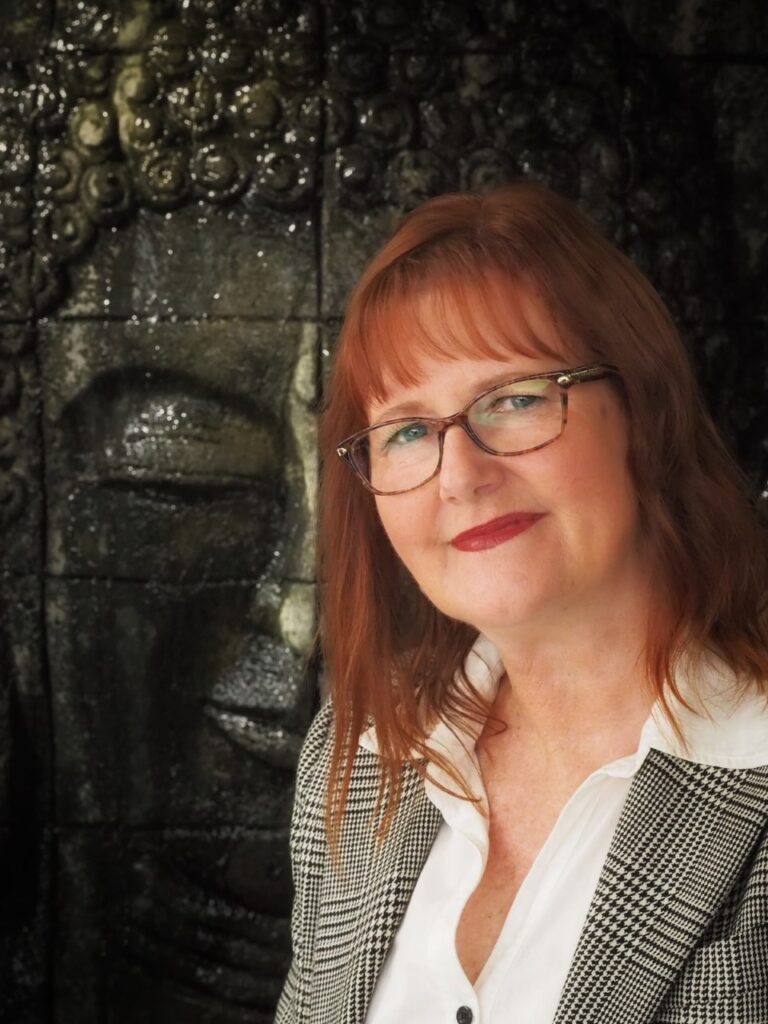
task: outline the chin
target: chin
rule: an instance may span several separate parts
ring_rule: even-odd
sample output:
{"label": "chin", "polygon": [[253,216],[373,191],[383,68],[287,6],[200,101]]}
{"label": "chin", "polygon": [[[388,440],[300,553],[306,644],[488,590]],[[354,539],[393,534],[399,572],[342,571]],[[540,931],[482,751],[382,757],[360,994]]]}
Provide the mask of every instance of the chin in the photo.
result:
{"label": "chin", "polygon": [[473,603],[463,600],[460,605],[455,602],[437,600],[427,595],[434,605],[445,615],[470,626],[485,634],[522,625],[536,617],[536,608],[527,600],[524,605],[516,603],[513,599],[508,598],[488,603],[480,599]]}

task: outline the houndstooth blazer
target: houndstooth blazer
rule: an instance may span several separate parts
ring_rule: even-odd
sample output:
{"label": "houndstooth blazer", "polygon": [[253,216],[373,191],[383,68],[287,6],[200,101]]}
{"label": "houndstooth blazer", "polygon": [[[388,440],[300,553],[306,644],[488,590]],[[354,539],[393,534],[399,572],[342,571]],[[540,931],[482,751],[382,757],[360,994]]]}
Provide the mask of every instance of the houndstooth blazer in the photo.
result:
{"label": "houndstooth blazer", "polygon": [[[768,1024],[768,767],[733,769],[701,765],[652,749],[636,774],[614,835],[567,978],[553,1024]],[[374,813],[378,780],[378,756],[362,748],[357,752],[341,845],[341,871],[331,863],[324,825],[324,800],[333,735],[333,710],[328,703],[321,710],[308,733],[299,765],[291,841],[295,888],[292,965],[279,1003],[275,1024],[362,1024],[380,970],[441,823],[440,813],[427,797],[419,774],[404,766],[402,799],[386,842],[376,843]]]}

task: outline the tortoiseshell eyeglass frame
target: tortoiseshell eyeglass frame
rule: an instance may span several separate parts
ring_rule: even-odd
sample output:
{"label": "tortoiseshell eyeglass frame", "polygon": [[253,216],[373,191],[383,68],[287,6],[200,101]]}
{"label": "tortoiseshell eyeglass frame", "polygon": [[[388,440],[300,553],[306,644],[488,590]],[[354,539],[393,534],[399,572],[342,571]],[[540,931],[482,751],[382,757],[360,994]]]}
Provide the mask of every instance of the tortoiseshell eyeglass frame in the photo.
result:
{"label": "tortoiseshell eyeglass frame", "polygon": [[[597,363],[577,367],[515,377],[495,384],[476,395],[458,412],[448,417],[440,418],[417,416],[396,418],[383,421],[347,437],[336,448],[337,455],[345,460],[369,492],[382,496],[390,496],[410,492],[424,485],[437,476],[441,469],[445,432],[453,425],[459,425],[479,448],[490,454],[505,457],[525,454],[545,447],[557,440],[562,434],[567,422],[568,390],[575,385],[620,375],[619,368],[611,364]],[[488,446],[475,433],[469,421],[468,412],[474,404],[495,390],[530,380],[551,380],[560,387],[561,415],[560,429],[555,436],[533,447],[514,451],[499,451]],[[400,423],[409,423],[415,420],[425,422],[435,426],[438,432],[439,446],[437,463],[433,472],[417,485],[397,491],[382,491],[373,486],[367,476],[365,470],[355,459],[355,451],[367,442],[368,435],[373,431]]]}

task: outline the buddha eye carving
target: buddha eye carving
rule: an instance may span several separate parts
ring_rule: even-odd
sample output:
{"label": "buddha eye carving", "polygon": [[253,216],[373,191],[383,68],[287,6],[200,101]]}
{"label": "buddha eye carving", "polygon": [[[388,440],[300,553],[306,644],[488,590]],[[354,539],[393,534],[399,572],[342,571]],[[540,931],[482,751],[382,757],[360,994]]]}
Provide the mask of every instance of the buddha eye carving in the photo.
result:
{"label": "buddha eye carving", "polygon": [[100,377],[66,411],[63,417],[73,436],[77,476],[100,487],[129,489],[150,498],[215,498],[225,493],[259,490],[281,478],[283,457],[279,428],[273,415],[237,396],[221,394],[186,377],[132,369],[128,372],[111,372]]}

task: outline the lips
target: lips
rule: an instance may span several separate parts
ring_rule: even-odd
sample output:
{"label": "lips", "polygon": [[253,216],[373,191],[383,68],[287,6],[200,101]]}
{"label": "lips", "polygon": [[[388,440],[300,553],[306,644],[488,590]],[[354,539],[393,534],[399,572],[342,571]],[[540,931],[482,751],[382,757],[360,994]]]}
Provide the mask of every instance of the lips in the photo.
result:
{"label": "lips", "polygon": [[450,542],[452,546],[462,551],[479,551],[494,547],[510,539],[531,527],[543,517],[544,513],[529,513],[514,513],[499,517],[472,529],[456,535]]}

